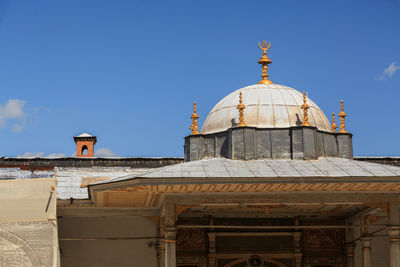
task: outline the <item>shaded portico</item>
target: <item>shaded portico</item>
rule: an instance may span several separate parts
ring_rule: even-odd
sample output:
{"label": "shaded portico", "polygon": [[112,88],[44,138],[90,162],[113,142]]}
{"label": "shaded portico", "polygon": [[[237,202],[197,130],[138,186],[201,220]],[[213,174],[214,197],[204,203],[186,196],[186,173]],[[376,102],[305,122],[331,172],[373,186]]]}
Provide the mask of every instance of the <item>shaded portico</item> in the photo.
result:
{"label": "shaded portico", "polygon": [[384,165],[333,158],[322,158],[314,161],[294,160],[270,160],[238,161],[226,159],[209,159],[169,166],[135,176],[129,176],[88,186],[90,194],[98,211],[126,208],[157,223],[159,233],[158,244],[159,266],[240,266],[250,260],[276,266],[353,266],[359,259],[355,257],[359,248],[363,266],[371,266],[371,243],[378,237],[386,236],[390,252],[390,266],[396,266],[399,255],[398,244],[398,215],[400,182],[398,168]]}

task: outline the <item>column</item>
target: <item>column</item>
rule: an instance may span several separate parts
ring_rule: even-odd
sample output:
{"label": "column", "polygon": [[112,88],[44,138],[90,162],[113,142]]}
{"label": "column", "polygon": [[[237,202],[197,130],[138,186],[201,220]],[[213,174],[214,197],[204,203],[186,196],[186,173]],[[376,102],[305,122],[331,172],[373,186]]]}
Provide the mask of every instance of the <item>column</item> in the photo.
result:
{"label": "column", "polygon": [[400,265],[400,229],[399,206],[399,202],[389,202],[389,219],[390,227],[389,225],[388,230],[390,245],[390,267],[399,267]]}
{"label": "column", "polygon": [[208,266],[211,267],[216,267],[216,233],[214,232],[210,232],[208,233],[209,241],[209,252],[208,256],[209,262]]}
{"label": "column", "polygon": [[160,239],[159,242],[157,250],[158,250],[159,266],[160,267],[165,267],[165,241],[164,239]]}
{"label": "column", "polygon": [[362,239],[361,237],[362,249],[362,267],[371,267],[371,238],[369,237],[363,237]]}
{"label": "column", "polygon": [[301,232],[295,232],[293,233],[294,245],[294,249],[295,263],[295,267],[301,267],[302,265],[302,258],[301,245],[300,241],[301,237]]}
{"label": "column", "polygon": [[400,265],[400,227],[393,226],[388,229],[390,245],[390,267],[399,267]]}
{"label": "column", "polygon": [[176,267],[176,228],[174,227],[166,227],[165,232],[165,267]]}
{"label": "column", "polygon": [[354,247],[355,247],[354,243],[347,243],[345,244],[346,254],[346,267],[354,267]]}
{"label": "column", "polygon": [[177,233],[175,225],[176,218],[176,214],[175,205],[172,203],[165,202],[164,205],[163,209],[164,217],[164,224],[165,226],[164,231],[165,253],[165,267],[176,267],[176,233]]}

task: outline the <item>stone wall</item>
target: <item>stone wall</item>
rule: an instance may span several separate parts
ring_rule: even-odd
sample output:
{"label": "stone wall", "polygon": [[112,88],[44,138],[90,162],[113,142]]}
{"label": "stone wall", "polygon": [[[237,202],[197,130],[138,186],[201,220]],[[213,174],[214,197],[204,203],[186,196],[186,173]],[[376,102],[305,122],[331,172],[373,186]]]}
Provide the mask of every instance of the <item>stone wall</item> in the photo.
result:
{"label": "stone wall", "polygon": [[40,179],[0,180],[0,266],[47,267],[53,267],[58,266],[58,245],[56,215],[56,181],[52,178],[44,178]]}
{"label": "stone wall", "polygon": [[297,126],[299,127],[281,128],[272,128],[268,129],[251,127],[238,127],[222,132],[204,135],[190,135],[185,138],[185,145],[184,149],[185,161],[199,160],[203,158],[222,157],[241,160],[246,160],[267,158],[280,159],[316,159],[323,156],[332,157],[353,158],[352,134],[346,133],[332,133],[320,131],[313,127]]}
{"label": "stone wall", "polygon": [[51,170],[55,167],[75,167],[77,168],[98,166],[103,167],[119,167],[142,168],[155,168],[184,162],[182,158],[165,158],[161,157],[157,158],[142,158],[138,157],[133,158],[129,157],[123,158],[102,158],[98,157],[90,158],[64,157],[66,158],[12,158],[2,157],[0,160],[0,168],[9,168],[16,167],[25,170]]}
{"label": "stone wall", "polygon": [[56,266],[58,254],[57,245],[57,231],[55,226],[50,222],[16,222],[12,223],[2,223],[0,226],[0,266],[12,266],[35,267]]}

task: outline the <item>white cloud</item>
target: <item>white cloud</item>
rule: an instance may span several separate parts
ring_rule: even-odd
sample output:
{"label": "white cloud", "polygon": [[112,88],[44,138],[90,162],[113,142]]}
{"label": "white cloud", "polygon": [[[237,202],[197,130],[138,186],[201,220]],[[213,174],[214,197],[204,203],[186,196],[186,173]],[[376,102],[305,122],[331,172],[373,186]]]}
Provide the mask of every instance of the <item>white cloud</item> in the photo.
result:
{"label": "white cloud", "polygon": [[24,154],[16,156],[20,158],[35,157],[42,157],[44,156],[44,152],[25,152]]}
{"label": "white cloud", "polygon": [[384,80],[382,79],[391,78],[399,69],[400,71],[400,66],[396,66],[396,62],[392,62],[384,71],[380,77],[379,76],[379,80]]}
{"label": "white cloud", "polygon": [[15,133],[22,131],[25,127],[25,121],[22,123],[17,123],[13,124],[11,128],[13,132],[17,132]]}
{"label": "white cloud", "polygon": [[66,157],[66,155],[62,153],[53,153],[48,155],[45,157],[52,158],[59,158]]}
{"label": "white cloud", "polygon": [[[49,158],[57,158],[68,157],[63,153],[58,153],[46,154],[43,152],[26,152],[26,153],[19,155],[16,157],[23,158],[32,158],[36,157]],[[109,149],[105,148],[98,148],[100,149],[95,149],[95,157],[116,157],[119,156]],[[72,157],[76,157],[76,153],[75,151],[72,155]]]}
{"label": "white cloud", "polygon": [[66,157],[66,155],[62,153],[54,153],[46,155],[45,154],[44,152],[25,152],[24,154],[16,156],[19,158],[33,158],[37,157],[46,158],[57,158]]}
{"label": "white cloud", "polygon": [[0,128],[2,128],[6,127],[9,120],[11,120],[15,122],[11,127],[12,131],[17,132],[21,131],[25,128],[26,122],[26,118],[27,114],[24,110],[25,101],[16,99],[11,99],[4,105],[0,105]]}
{"label": "white cloud", "polygon": [[116,157],[117,155],[109,149],[105,148],[98,148],[100,149],[95,149],[94,156],[99,157]]}

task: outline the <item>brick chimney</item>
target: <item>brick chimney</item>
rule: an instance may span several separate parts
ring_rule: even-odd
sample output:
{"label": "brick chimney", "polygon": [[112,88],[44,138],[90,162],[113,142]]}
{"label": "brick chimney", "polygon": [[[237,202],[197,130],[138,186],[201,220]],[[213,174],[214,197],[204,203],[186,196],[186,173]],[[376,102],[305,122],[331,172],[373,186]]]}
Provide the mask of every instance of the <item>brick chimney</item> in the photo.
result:
{"label": "brick chimney", "polygon": [[93,136],[87,133],[82,134],[74,137],[74,140],[76,144],[76,156],[79,157],[93,157],[94,155],[94,145],[96,144],[97,140],[96,136]]}

